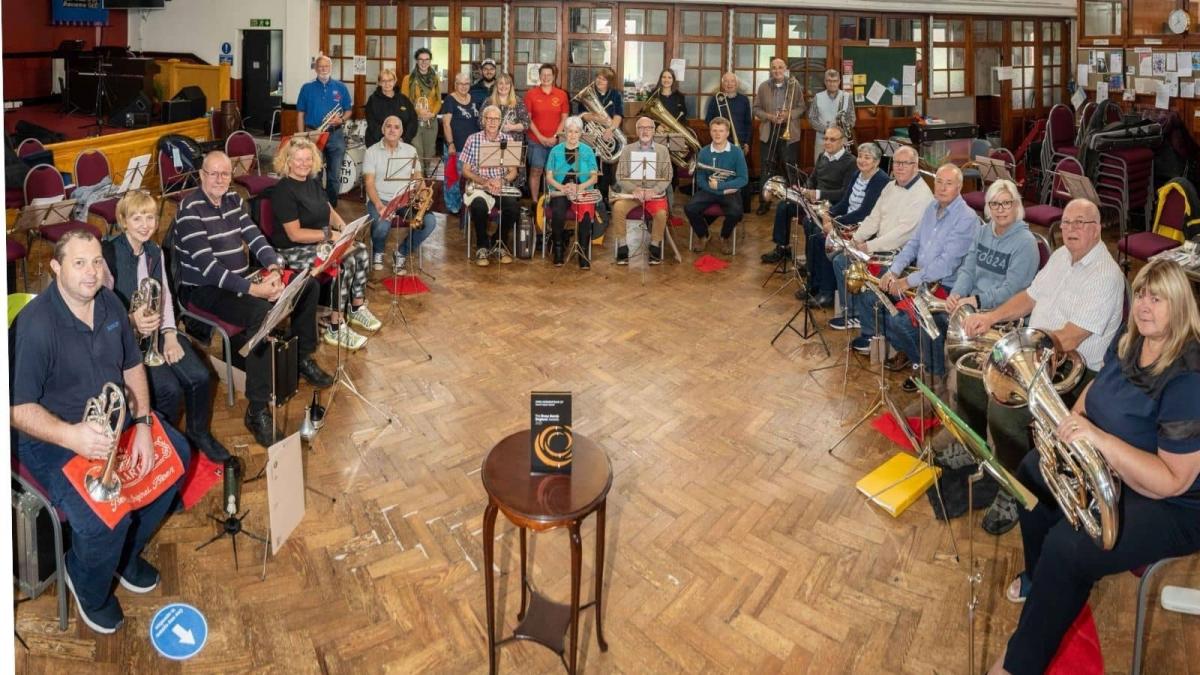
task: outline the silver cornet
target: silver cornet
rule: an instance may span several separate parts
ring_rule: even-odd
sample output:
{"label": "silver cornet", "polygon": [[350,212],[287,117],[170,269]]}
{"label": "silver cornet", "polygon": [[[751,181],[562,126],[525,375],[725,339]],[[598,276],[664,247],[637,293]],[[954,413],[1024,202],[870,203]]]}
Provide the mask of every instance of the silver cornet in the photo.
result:
{"label": "silver cornet", "polygon": [[109,454],[103,466],[92,466],[84,477],[85,488],[92,499],[98,502],[112,502],[120,496],[121,482],[116,473],[119,435],[124,425],[126,406],[124,393],[121,387],[111,382],[105,384],[100,394],[87,400],[83,422],[96,424],[108,438],[110,443]]}
{"label": "silver cornet", "polygon": [[717,167],[697,162],[695,168],[697,171],[702,170],[710,172],[717,181],[724,181],[736,175],[736,172],[728,169],[724,169]]}
{"label": "silver cornet", "polygon": [[[130,313],[135,313],[144,310],[152,314],[162,314],[163,300],[161,285],[157,280],[148,276],[143,278],[130,300]],[[160,328],[156,328],[149,335],[150,344],[143,357],[143,364],[149,367],[155,367],[163,365],[165,361],[159,349],[159,342]]]}

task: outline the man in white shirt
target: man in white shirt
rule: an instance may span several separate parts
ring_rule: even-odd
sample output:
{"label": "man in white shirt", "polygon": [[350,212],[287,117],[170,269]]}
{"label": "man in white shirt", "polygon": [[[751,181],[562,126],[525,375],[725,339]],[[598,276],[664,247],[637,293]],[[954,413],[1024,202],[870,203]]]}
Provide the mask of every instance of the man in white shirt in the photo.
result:
{"label": "man in white shirt", "polygon": [[[416,149],[402,140],[403,126],[398,116],[388,116],[382,126],[383,136],[379,142],[367,149],[363,164],[364,187],[367,197],[367,208],[371,221],[372,256],[373,268],[377,271],[382,269],[387,238],[392,226],[392,219],[381,219],[380,214],[391,200],[401,193],[415,194],[421,185],[422,169]],[[398,229],[400,234],[393,256],[393,273],[400,274],[404,272],[407,256],[425,240],[436,226],[436,220],[431,211],[426,210],[419,228],[411,229],[407,220]],[[405,215],[402,209],[397,217]]]}
{"label": "man in white shirt", "polygon": [[[808,118],[810,125],[816,133],[814,148],[815,157],[819,158],[822,154],[824,131],[837,124],[839,113],[848,121],[852,132],[855,118],[853,98],[849,92],[841,89],[841,74],[836,70],[830,69],[825,72],[824,78],[825,90],[814,95],[808,111]],[[854,140],[847,138],[851,144]]]}
{"label": "man in white shirt", "polygon": [[[875,256],[889,256],[899,251],[913,235],[922,216],[930,203],[934,201],[933,193],[919,174],[917,152],[910,146],[902,146],[895,152],[892,163],[893,181],[884,188],[872,211],[859,225],[851,241],[860,250]],[[862,317],[847,316],[846,309],[848,305],[845,282],[845,272],[849,264],[844,255],[837,253],[832,259],[839,300],[843,315],[832,319],[829,325],[837,330],[860,327]]]}

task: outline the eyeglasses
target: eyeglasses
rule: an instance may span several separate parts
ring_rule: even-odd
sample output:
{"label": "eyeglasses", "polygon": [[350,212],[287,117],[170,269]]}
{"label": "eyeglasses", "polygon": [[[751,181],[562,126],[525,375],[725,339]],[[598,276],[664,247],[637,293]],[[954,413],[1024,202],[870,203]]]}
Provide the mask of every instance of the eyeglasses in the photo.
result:
{"label": "eyeglasses", "polygon": [[1081,228],[1085,226],[1098,223],[1098,220],[1090,219],[1086,220],[1082,219],[1077,219],[1073,220],[1061,220],[1061,226],[1063,230],[1068,229]]}
{"label": "eyeglasses", "polygon": [[825,142],[837,142],[843,140],[841,136],[831,136],[827,135],[823,138]]}
{"label": "eyeglasses", "polygon": [[494,115],[490,115],[488,116],[484,116],[483,119],[485,121],[498,121],[502,118],[499,116]]}
{"label": "eyeglasses", "polygon": [[215,177],[219,179],[227,180],[232,177],[232,173],[228,171],[222,172],[217,172],[205,170],[202,170],[205,174],[211,177]]}
{"label": "eyeglasses", "polygon": [[1013,200],[1006,200],[1002,201],[991,201],[987,204],[990,209],[994,211],[997,210],[1007,210],[1013,207],[1015,203]]}
{"label": "eyeglasses", "polygon": [[894,160],[893,163],[894,166],[914,166],[919,163],[916,161],[904,161]]}

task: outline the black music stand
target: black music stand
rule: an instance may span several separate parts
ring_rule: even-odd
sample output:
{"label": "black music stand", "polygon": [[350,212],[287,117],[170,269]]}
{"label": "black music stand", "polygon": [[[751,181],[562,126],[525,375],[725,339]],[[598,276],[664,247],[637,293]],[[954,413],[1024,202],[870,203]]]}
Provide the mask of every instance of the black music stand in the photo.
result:
{"label": "black music stand", "polygon": [[[404,329],[425,355],[425,361],[432,360],[432,355],[420,342],[415,335],[400,302],[401,295],[399,287],[401,277],[418,277],[421,272],[433,279],[437,279],[424,271],[421,262],[420,248],[417,252],[417,273],[401,275],[393,265],[392,286],[388,289],[390,297],[388,315],[381,321],[385,325],[389,325],[393,318],[399,318],[403,325]],[[405,218],[400,215],[401,210],[406,209],[411,212],[412,206],[410,200],[412,192],[411,184],[420,182],[431,187],[438,179],[421,177],[389,178],[393,175],[390,159],[385,180],[401,180],[410,181],[410,188],[397,193],[388,203],[378,217],[382,220],[394,221]],[[412,163],[419,167],[420,157],[409,160],[402,160],[398,163]],[[397,242],[398,251],[403,242]]]}
{"label": "black music stand", "polygon": [[[801,290],[805,291],[805,299],[801,300],[801,306],[777,332],[770,342],[772,346],[786,330],[790,330],[806,341],[815,336],[819,339],[822,347],[827,357],[831,356],[831,352],[822,332],[819,324],[812,312],[812,296],[807,291],[806,282],[802,279],[797,264],[794,278],[800,285]],[[807,203],[801,202],[800,206],[810,216],[815,218],[815,214]],[[793,324],[802,312],[804,316],[802,328],[798,330]],[[776,293],[786,286],[786,282]]]}
{"label": "black music stand", "polygon": [[88,136],[101,136],[103,128],[103,117],[105,106],[111,111],[113,107],[111,96],[108,91],[106,82],[108,74],[107,70],[108,64],[105,63],[103,52],[96,50],[96,89],[94,99],[94,120],[90,123],[77,128],[82,129],[88,129],[95,128],[95,133],[89,133]]}
{"label": "black music stand", "polygon": [[[503,242],[503,223],[504,217],[503,200],[505,196],[503,189],[511,186],[506,177],[507,169],[523,166],[525,159],[525,144],[520,141],[514,141],[504,137],[497,141],[482,140],[479,146],[479,163],[476,169],[497,168],[503,170],[501,175],[502,189],[500,195],[494,195],[499,212],[495,241],[488,253],[489,257],[494,255],[499,258],[505,255],[513,258],[513,254]],[[486,228],[488,223],[484,222],[481,226]],[[514,223],[514,235],[517,224]]]}
{"label": "black music stand", "polygon": [[40,203],[35,198],[35,202],[22,208],[13,228],[14,232],[23,230],[28,232],[29,242],[43,227],[67,222],[71,220],[71,214],[78,200],[70,199],[62,199],[55,201]]}
{"label": "black music stand", "polygon": [[[410,199],[418,183],[432,190],[436,182],[444,182],[444,178],[440,179],[433,175],[427,178],[423,176],[419,170],[425,161],[418,157],[406,158],[388,158],[383,181],[407,182],[408,186],[401,189],[388,203],[379,215],[380,219],[396,222],[399,211],[404,209],[406,216],[403,220],[407,222],[413,214]],[[418,249],[416,273],[407,276],[416,276],[423,274],[436,282],[436,277],[423,268],[423,257]],[[400,276],[393,265],[393,285]],[[411,235],[411,223],[405,236],[406,241]],[[396,251],[399,251],[403,241],[398,241]],[[440,165],[441,159],[437,157],[436,162]],[[394,229],[406,229],[401,226]]]}

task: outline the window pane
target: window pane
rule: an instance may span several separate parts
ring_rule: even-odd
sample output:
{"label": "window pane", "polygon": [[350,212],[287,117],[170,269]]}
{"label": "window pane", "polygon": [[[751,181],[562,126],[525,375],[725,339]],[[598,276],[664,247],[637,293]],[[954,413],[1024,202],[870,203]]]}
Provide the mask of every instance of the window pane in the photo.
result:
{"label": "window pane", "polygon": [[949,63],[950,67],[960,69],[965,67],[965,50],[962,48],[953,48],[949,50]]}
{"label": "window pane", "polygon": [[482,30],[481,22],[481,7],[463,7],[460,11],[461,20],[460,23],[462,31],[474,32]]}
{"label": "window pane", "polygon": [[502,8],[498,7],[489,7],[485,9],[484,20],[484,30],[491,32],[498,32],[502,31]]}
{"label": "window pane", "polygon": [[769,68],[771,58],[774,56],[775,48],[773,45],[758,45],[757,47],[758,57],[755,65],[759,68]]}
{"label": "window pane", "polygon": [[559,30],[559,21],[557,15],[557,8],[548,7],[539,9],[539,32],[548,33],[557,33]]}
{"label": "window pane", "polygon": [[801,14],[793,14],[788,16],[788,35],[789,39],[809,39],[809,34],[808,22],[809,16]]}
{"label": "window pane", "polygon": [[978,48],[974,51],[975,95],[996,95],[1000,93],[999,81],[994,68],[1000,65],[1000,49],[994,47]]}
{"label": "window pane", "polygon": [[705,93],[710,93],[716,91],[719,87],[721,74],[720,70],[711,69],[700,70],[699,85],[699,91]]}
{"label": "window pane", "polygon": [[933,77],[933,94],[937,95],[946,93],[949,90],[947,89],[948,77],[947,72],[943,71],[936,71],[932,73]]}
{"label": "window pane", "polygon": [[1120,0],[1084,0],[1084,34],[1089,36],[1118,34],[1121,23],[1121,12],[1122,6]]}
{"label": "window pane", "polygon": [[382,16],[383,20],[383,28],[393,30],[397,29],[398,9],[396,6],[388,6],[383,8]]}
{"label": "window pane", "polygon": [[1011,93],[1012,100],[1011,105],[1013,109],[1023,109],[1023,95],[1021,90],[1014,89]]}
{"label": "window pane", "polygon": [[649,27],[648,32],[652,35],[666,35],[667,31],[667,10],[651,10],[649,13]]}
{"label": "window pane", "polygon": [[449,7],[442,6],[440,7],[431,7],[431,13],[433,30],[442,31],[448,31],[450,27],[450,20]]}
{"label": "window pane", "polygon": [[366,80],[369,84],[378,82],[379,74],[381,67],[381,62],[377,60],[367,60]]}
{"label": "window pane", "polygon": [[757,37],[767,39],[772,39],[776,37],[776,16],[773,14],[759,14],[757,18]]}
{"label": "window pane", "polygon": [[356,24],[356,8],[353,6],[346,6],[342,8],[342,23],[344,28],[354,28]]}
{"label": "window pane", "polygon": [[705,36],[721,36],[723,33],[724,13],[720,12],[704,12]]}
{"label": "window pane", "polygon": [[396,51],[397,45],[397,40],[395,36],[384,36],[382,44],[383,44],[382,56],[387,59],[395,59],[397,55]]}
{"label": "window pane", "polygon": [[705,43],[703,46],[703,53],[702,66],[712,68],[722,68],[724,64],[721,57],[722,47],[721,43]]}
{"label": "window pane", "polygon": [[752,71],[736,71],[735,74],[739,83],[739,91],[746,92],[752,96],[754,93],[753,85],[754,81],[754,76]]}
{"label": "window pane", "polygon": [[[624,44],[624,79],[630,80],[655,78],[654,74],[661,73],[665,66],[665,44],[661,42],[626,40]],[[690,80],[695,78],[694,71],[690,69],[686,74]],[[599,63],[608,63],[608,61],[603,61]]]}
{"label": "window pane", "polygon": [[856,17],[850,17],[844,16],[839,18],[839,23],[838,38],[846,40],[859,40],[858,29],[858,23]]}
{"label": "window pane", "polygon": [[366,28],[371,29],[378,29],[380,26],[380,11],[381,7],[375,5],[371,5],[366,7]]}
{"label": "window pane", "polygon": [[755,16],[753,13],[735,10],[734,20],[735,24],[735,33],[737,37],[750,38],[755,37]]}
{"label": "window pane", "polygon": [[530,7],[518,7],[516,10],[516,25],[518,29],[525,28],[530,28],[534,25],[536,13],[536,8]]}
{"label": "window pane", "polygon": [[429,15],[429,7],[412,7],[410,25],[413,30],[430,30]]}
{"label": "window pane", "polygon": [[820,15],[822,16],[815,16],[810,18],[810,30],[812,38],[823,40],[827,38],[828,34],[828,16]]}
{"label": "window pane", "polygon": [[[342,55],[347,57],[356,54],[355,47],[355,36],[352,34],[343,35],[342,44]],[[351,67],[351,72],[353,72]]]}
{"label": "window pane", "polygon": [[686,63],[692,64],[696,64],[700,62],[701,47],[700,43],[682,43],[680,49],[680,55]]}
{"label": "window pane", "polygon": [[747,69],[755,67],[755,49],[754,45],[740,44],[734,44],[734,67]]}
{"label": "window pane", "polygon": [[932,48],[933,68],[939,70],[947,68],[947,56],[948,48]]}
{"label": "window pane", "polygon": [[537,61],[540,63],[546,63],[555,62],[557,55],[557,40],[552,40],[544,39],[538,41],[539,51]]}
{"label": "window pane", "polygon": [[624,28],[625,34],[640,35],[645,34],[646,28],[646,23],[645,10],[641,9],[628,9],[625,11]]}
{"label": "window pane", "polygon": [[949,72],[949,81],[950,91],[954,93],[961,93],[965,91],[965,71],[961,70],[953,70]]}
{"label": "window pane", "polygon": [[332,6],[329,13],[329,29],[336,29],[341,28],[341,14],[340,7]]}
{"label": "window pane", "polygon": [[684,36],[699,36],[701,33],[701,11],[686,10],[681,12],[682,31]]}

